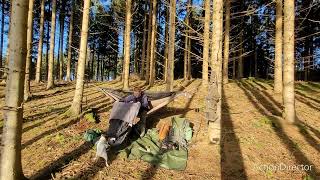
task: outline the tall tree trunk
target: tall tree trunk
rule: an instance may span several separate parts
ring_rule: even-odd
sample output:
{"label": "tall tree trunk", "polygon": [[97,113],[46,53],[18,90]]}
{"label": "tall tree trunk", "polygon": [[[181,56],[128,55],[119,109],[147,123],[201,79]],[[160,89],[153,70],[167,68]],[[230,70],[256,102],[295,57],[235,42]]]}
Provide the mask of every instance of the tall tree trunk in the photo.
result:
{"label": "tall tree trunk", "polygon": [[[240,34],[240,48],[239,53],[238,68],[238,72],[237,70],[238,75],[238,79],[244,78],[243,77],[243,30]],[[243,20],[241,20],[241,24],[243,24]]]}
{"label": "tall tree trunk", "polygon": [[26,64],[25,75],[24,94],[24,101],[27,101],[31,95],[30,90],[30,70],[32,58],[32,52],[33,28],[33,12],[34,0],[29,0],[28,20],[27,31],[27,51]]}
{"label": "tall tree trunk", "polygon": [[60,37],[59,54],[59,80],[61,81],[63,78],[63,68],[64,56],[63,52],[64,36],[64,29],[65,13],[64,15],[65,7],[65,1],[63,1],[61,2],[60,17]]}
{"label": "tall tree trunk", "polygon": [[258,78],[259,77],[258,74],[258,64],[257,60],[258,58],[258,54],[256,44],[255,46],[254,61],[254,67],[255,77]]}
{"label": "tall tree trunk", "polygon": [[223,82],[224,84],[228,83],[228,70],[229,54],[229,50],[230,32],[230,0],[225,0],[225,12],[226,10],[225,19],[225,28],[224,45],[224,51],[223,72]]}
{"label": "tall tree trunk", "polygon": [[104,79],[104,57],[105,59],[104,55],[103,58],[101,60],[100,69],[101,67],[100,73],[101,73],[100,77],[100,81],[103,81]]}
{"label": "tall tree trunk", "polygon": [[81,35],[80,48],[80,52],[78,61],[77,74],[76,88],[74,97],[72,105],[70,109],[71,113],[74,115],[78,115],[81,113],[82,109],[81,109],[83,94],[84,84],[84,80],[85,66],[87,45],[88,35],[89,18],[90,6],[90,0],[84,0],[83,14],[82,23]]}
{"label": "tall tree trunk", "polygon": [[97,61],[96,74],[96,80],[99,81],[99,77],[100,67],[99,69],[100,65],[100,55],[98,51],[97,56]]}
{"label": "tall tree trunk", "polygon": [[282,37],[283,39],[282,32],[283,25],[282,18],[282,12],[283,14],[282,8],[283,4],[283,0],[277,0],[276,3],[276,25],[275,44],[275,57],[274,76],[274,93],[282,93],[282,86],[283,88],[282,81]]}
{"label": "tall tree trunk", "polygon": [[210,31],[210,0],[206,0],[204,1],[205,5],[205,14],[204,29],[204,33],[203,38],[204,36],[203,43],[204,41],[203,48],[203,58],[202,75],[202,84],[205,86],[207,86],[208,82],[208,66],[209,52],[210,34],[209,29]]}
{"label": "tall tree trunk", "polygon": [[68,42],[68,46],[67,61],[67,67],[66,80],[69,81],[71,80],[71,66],[72,52],[72,48],[73,32],[73,28],[74,16],[75,2],[76,1],[72,0],[72,6],[70,18],[69,31],[69,33],[68,38],[69,38]]}
{"label": "tall tree trunk", "polygon": [[131,41],[130,41],[131,23],[131,0],[127,0],[126,3],[126,9],[125,32],[125,36],[124,47],[125,45],[124,52],[124,75],[123,88],[124,90],[128,90],[129,88],[129,74],[130,68],[129,70],[130,64],[130,47]]}
{"label": "tall tree trunk", "polygon": [[232,79],[236,79],[236,61],[234,58],[232,61]]}
{"label": "tall tree trunk", "polygon": [[56,0],[52,0],[52,13],[51,24],[50,41],[49,59],[48,66],[48,76],[47,89],[53,88],[54,86],[54,57],[55,39],[56,21]]}
{"label": "tall tree trunk", "polygon": [[[244,78],[243,77],[243,43],[244,43],[243,39],[244,29],[243,31],[244,23],[244,17],[239,17],[241,18],[240,23],[240,30],[241,32],[239,36],[241,37],[239,37],[240,45],[239,56],[238,65],[238,69],[237,73],[238,79]],[[241,0],[240,3],[241,11],[244,11],[244,2],[245,4],[244,0]]]}
{"label": "tall tree trunk", "polygon": [[[141,66],[140,77],[143,78],[144,78],[145,74],[145,67],[146,53],[146,49],[147,33],[147,13],[145,12],[144,17],[144,25],[143,34],[142,49],[141,62]],[[147,7],[147,3],[145,0],[145,11],[146,11]]]}
{"label": "tall tree trunk", "polygon": [[156,46],[156,35],[157,27],[156,23],[157,17],[157,2],[158,1],[154,0],[152,2],[152,27],[151,34],[150,57],[150,74],[149,85],[152,87],[155,81],[155,52],[157,51]]}
{"label": "tall tree trunk", "polygon": [[[0,68],[4,67],[3,66],[3,50],[4,34],[4,27],[5,13],[5,9],[4,4],[5,6],[5,0],[0,1],[2,2],[1,21],[1,32],[0,37],[1,35],[0,40]],[[2,71],[0,71],[0,77],[2,77]]]}
{"label": "tall tree trunk", "polygon": [[93,45],[93,49],[90,54],[91,54],[91,59],[90,57],[91,61],[91,66],[90,75],[90,79],[93,80],[94,78],[93,79],[94,73],[94,67],[95,53],[95,48],[94,50],[95,46],[96,45]]}
{"label": "tall tree trunk", "polygon": [[212,20],[214,24],[212,31],[213,32],[212,37],[212,45],[211,68],[211,73],[207,100],[208,120],[209,124],[208,133],[210,142],[215,143],[220,142],[221,132],[221,101],[222,95],[221,97],[222,91],[222,50],[223,28],[223,0],[214,0],[213,9],[213,16]]}
{"label": "tall tree trunk", "polygon": [[294,52],[294,45],[295,41],[294,37],[295,29],[294,25],[295,19],[295,8],[294,1],[290,0],[284,0],[284,29],[285,29],[283,37],[284,41],[284,60],[283,83],[283,97],[284,109],[283,118],[288,122],[293,123],[295,120],[295,104],[294,83],[294,61],[295,57]]}
{"label": "tall tree trunk", "polygon": [[36,77],[35,79],[36,83],[39,83],[41,79],[41,72],[42,58],[43,44],[44,26],[44,20],[45,4],[45,0],[41,0],[41,6],[40,23],[39,37],[38,52],[37,58],[36,73]]}
{"label": "tall tree trunk", "polygon": [[11,14],[9,40],[11,44],[9,50],[10,54],[9,61],[7,81],[5,91],[5,105],[3,106],[4,114],[4,126],[2,140],[3,147],[2,149],[1,160],[0,179],[9,180],[24,179],[21,161],[21,139],[22,133],[23,111],[23,101],[25,70],[25,64],[27,47],[27,28],[28,6],[29,1],[23,0],[11,0]]}
{"label": "tall tree trunk", "polygon": [[[48,80],[49,64],[49,51],[50,35],[50,23],[51,22],[47,21],[47,25],[46,40],[46,57],[45,72],[45,79]],[[51,8],[51,3],[49,1],[49,12]]]}
{"label": "tall tree trunk", "polygon": [[175,53],[174,55],[175,49],[175,30],[176,6],[176,1],[174,0],[170,0],[170,27],[169,38],[169,42],[168,61],[168,65],[167,78],[166,89],[167,91],[171,91],[173,90],[174,76],[174,59]]}
{"label": "tall tree trunk", "polygon": [[145,76],[146,84],[149,84],[150,76],[150,62],[151,46],[151,40],[152,24],[152,0],[150,0],[149,3],[149,12],[148,29],[148,33],[147,48],[146,65],[146,72]]}
{"label": "tall tree trunk", "polygon": [[168,56],[169,40],[169,16],[170,12],[169,11],[169,7],[166,7],[165,28],[165,42],[164,59],[164,82],[167,82],[167,78],[168,64]]}
{"label": "tall tree trunk", "polygon": [[184,56],[184,80],[188,80],[188,75],[190,70],[188,64],[188,62],[190,58],[189,55],[190,57],[189,46],[189,26],[190,26],[189,22],[190,18],[189,20],[190,12],[190,0],[188,0],[187,5],[187,11],[185,21],[185,39]]}

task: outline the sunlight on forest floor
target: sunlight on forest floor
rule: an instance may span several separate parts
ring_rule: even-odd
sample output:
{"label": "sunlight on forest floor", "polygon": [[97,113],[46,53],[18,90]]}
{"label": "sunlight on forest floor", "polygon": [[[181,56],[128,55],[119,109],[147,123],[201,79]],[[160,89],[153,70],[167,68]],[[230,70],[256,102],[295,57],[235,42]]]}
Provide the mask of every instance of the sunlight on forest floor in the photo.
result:
{"label": "sunlight on forest floor", "polygon": [[[188,168],[184,171],[174,171],[155,167],[142,161],[134,160],[129,161],[117,156],[115,150],[110,153],[110,167],[104,167],[103,161],[96,162],[92,160],[95,154],[94,148],[82,138],[84,132],[88,129],[99,128],[104,131],[107,129],[110,111],[113,101],[97,90],[96,86],[103,87],[121,88],[121,82],[117,81],[103,82],[94,82],[85,84],[85,89],[83,101],[83,109],[95,108],[101,121],[98,125],[81,119],[65,118],[61,116],[71,104],[74,93],[74,83],[64,83],[49,91],[45,91],[45,84],[37,85],[33,83],[31,88],[33,93],[32,100],[24,105],[24,119],[22,145],[22,161],[25,175],[30,178],[50,178],[61,179],[65,178],[84,179],[187,179],[243,179],[247,178],[254,179],[268,178],[289,179],[301,179],[307,175],[314,176],[319,175],[320,153],[320,83],[296,82],[296,106],[298,122],[294,125],[287,125],[281,121],[281,96],[272,94],[273,82],[251,78],[238,81],[232,81],[223,88],[223,100],[222,136],[220,145],[210,145],[207,140],[206,125],[204,114],[204,100],[206,92],[202,87],[200,78],[185,82],[179,80],[175,81],[175,89],[193,93],[191,99],[179,98],[150,117],[148,123],[149,128],[156,127],[176,115],[187,117],[194,125],[194,136],[189,148]],[[289,166],[298,165],[313,165],[312,171],[283,171],[261,170],[262,165],[277,165],[282,164]],[[165,86],[161,80],[151,90],[164,90]],[[0,90],[0,108],[4,103],[4,97],[3,86]],[[144,86],[144,81],[134,81],[129,84],[135,86]]]}

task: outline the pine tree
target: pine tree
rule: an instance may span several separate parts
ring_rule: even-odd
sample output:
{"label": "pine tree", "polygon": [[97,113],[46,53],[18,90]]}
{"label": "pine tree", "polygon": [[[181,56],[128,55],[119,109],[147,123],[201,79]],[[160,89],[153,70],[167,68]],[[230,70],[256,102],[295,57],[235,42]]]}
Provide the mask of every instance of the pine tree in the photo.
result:
{"label": "pine tree", "polygon": [[11,180],[24,179],[21,161],[21,139],[22,133],[23,111],[23,106],[24,80],[25,74],[24,76],[27,48],[27,31],[28,5],[29,1],[23,0],[11,0],[11,12],[10,27],[9,40],[11,45],[8,50],[10,53],[8,67],[8,74],[5,92],[5,104],[3,108],[4,112],[4,126],[2,140],[3,147],[1,155],[0,179],[7,180]]}
{"label": "pine tree", "polygon": [[275,44],[275,57],[274,76],[274,92],[277,93],[282,93],[282,86],[283,88],[282,81],[282,32],[283,25],[282,20],[282,13],[283,0],[277,0],[276,3],[276,25]]}
{"label": "pine tree", "polygon": [[42,57],[43,45],[44,27],[44,20],[45,4],[45,0],[41,0],[41,6],[40,23],[39,37],[38,52],[37,58],[36,73],[36,77],[35,79],[36,83],[39,83],[41,79],[41,73]]}
{"label": "pine tree", "polygon": [[170,0],[170,18],[169,37],[169,44],[168,57],[168,61],[167,78],[166,89],[167,91],[171,91],[173,90],[174,76],[174,64],[175,46],[175,30],[176,6],[176,1],[174,0]]}
{"label": "pine tree", "polygon": [[71,114],[75,115],[79,115],[81,113],[82,109],[81,109],[83,94],[84,87],[85,69],[86,60],[87,52],[88,32],[89,20],[90,4],[90,0],[84,0],[83,14],[82,23],[81,35],[80,48],[79,59],[78,59],[76,87],[75,93],[71,107],[69,110]]}
{"label": "pine tree", "polygon": [[24,94],[24,101],[27,101],[31,95],[30,90],[30,72],[32,56],[32,51],[33,27],[33,14],[34,4],[34,0],[29,0],[28,18],[27,33],[27,51],[26,64],[25,75]]}
{"label": "pine tree", "polygon": [[295,33],[295,26],[294,28],[295,22],[295,8],[294,1],[290,0],[284,0],[284,28],[285,30],[283,35],[284,43],[284,60],[283,83],[283,100],[284,108],[283,117],[287,122],[294,123],[295,121],[295,104],[294,81],[294,73],[295,69],[294,62],[295,56],[294,52],[295,48],[294,49],[295,39],[294,37]]}
{"label": "pine tree", "polygon": [[123,78],[124,76],[123,83],[123,88],[124,90],[128,90],[129,88],[129,83],[130,59],[130,42],[131,22],[131,9],[132,3],[131,5],[131,0],[127,0],[126,3],[126,14],[125,27],[124,46],[124,65]]}
{"label": "pine tree", "polygon": [[51,24],[50,41],[49,57],[48,66],[48,76],[47,89],[53,88],[54,86],[54,57],[55,39],[56,21],[56,0],[52,0],[52,11]]}

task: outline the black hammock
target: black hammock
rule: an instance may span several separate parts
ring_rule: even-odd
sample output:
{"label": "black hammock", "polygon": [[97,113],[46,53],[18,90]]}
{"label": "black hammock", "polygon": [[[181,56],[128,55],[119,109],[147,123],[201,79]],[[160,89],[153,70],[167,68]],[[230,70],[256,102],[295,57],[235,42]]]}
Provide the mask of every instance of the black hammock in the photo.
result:
{"label": "black hammock", "polygon": [[[183,96],[190,98],[191,96],[189,93],[185,92],[178,91],[174,92],[164,92],[166,91],[158,92],[144,91],[144,94],[148,96],[149,102],[151,108],[147,113],[147,115],[149,115],[155,112],[161,108],[165,106],[178,97]],[[119,101],[130,94],[134,93],[131,91],[126,91],[109,88],[97,88],[106,95],[112,98],[116,101]]]}
{"label": "black hammock", "polygon": [[[185,92],[151,92],[145,91],[144,94],[148,95],[149,103],[151,109],[147,112],[147,116],[155,112],[168,104],[176,98],[180,96],[184,96],[190,98],[191,96],[189,93]],[[113,146],[117,146],[120,145],[131,131],[132,127],[127,122],[116,120],[118,119],[110,119],[109,123],[109,127],[106,134],[107,134],[108,140],[109,145]],[[125,91],[108,88],[98,88],[99,90],[116,101],[120,101],[121,100],[128,95],[134,93],[131,91]]]}

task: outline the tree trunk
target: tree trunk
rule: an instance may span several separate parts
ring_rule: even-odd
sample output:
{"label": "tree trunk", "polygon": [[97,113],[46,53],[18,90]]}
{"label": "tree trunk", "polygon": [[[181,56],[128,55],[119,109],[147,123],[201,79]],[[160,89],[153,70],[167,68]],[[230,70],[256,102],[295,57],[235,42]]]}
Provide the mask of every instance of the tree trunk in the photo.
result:
{"label": "tree trunk", "polygon": [[157,17],[157,2],[158,1],[154,0],[152,2],[152,24],[151,37],[150,54],[150,74],[149,85],[152,87],[155,81],[155,52],[157,51],[156,46],[156,35],[157,27],[156,23]]}
{"label": "tree trunk", "polygon": [[[0,37],[1,35],[0,40],[0,68],[4,67],[3,66],[3,50],[4,34],[4,26],[5,14],[5,10],[4,6],[5,4],[5,0],[2,0],[2,9],[1,14],[2,12],[1,17],[1,32]],[[0,71],[0,77],[2,77],[2,71]]]}
{"label": "tree trunk", "polygon": [[63,1],[61,2],[60,17],[60,37],[59,54],[59,80],[61,81],[63,78],[63,68],[64,56],[63,52],[64,36],[64,29],[65,13],[64,15],[65,7],[65,1]]}
{"label": "tree trunk", "polygon": [[3,108],[4,112],[4,126],[2,140],[3,147],[1,157],[1,162],[0,179],[7,180],[25,179],[23,174],[21,160],[21,139],[22,133],[23,111],[23,104],[24,82],[25,74],[24,74],[26,63],[25,65],[27,46],[27,28],[28,6],[29,1],[23,0],[11,0],[11,14],[9,40],[11,44],[9,50],[10,54],[9,61],[7,81],[5,91],[5,104]]}
{"label": "tree trunk", "polygon": [[48,68],[48,76],[47,89],[53,88],[54,86],[54,54],[55,42],[55,38],[56,20],[56,0],[52,0],[52,13],[51,24],[50,41],[49,57]]}
{"label": "tree trunk", "polygon": [[202,84],[205,86],[207,86],[208,82],[208,65],[209,53],[210,35],[210,31],[209,33],[210,27],[210,15],[211,17],[210,10],[210,0],[206,0],[204,1],[205,5],[205,14],[204,29],[204,33],[203,38],[204,36],[203,43],[204,41],[203,48],[203,58],[202,75]]}
{"label": "tree trunk", "polygon": [[[49,47],[50,39],[49,41],[50,37],[50,23],[51,22],[47,21],[47,25],[46,40],[46,57],[45,72],[45,79],[48,80],[49,64]],[[51,3],[49,3],[49,12],[51,8]]]}
{"label": "tree trunk", "polygon": [[84,0],[83,15],[82,24],[81,35],[80,48],[80,52],[78,61],[77,74],[76,88],[74,97],[72,105],[70,109],[71,113],[74,115],[78,115],[81,113],[82,109],[81,109],[83,94],[84,84],[84,80],[85,66],[87,45],[88,35],[89,18],[90,6],[90,0]]}
{"label": "tree trunk", "polygon": [[[243,30],[240,35],[240,47],[239,54],[238,69],[238,79],[244,78],[243,77]],[[241,20],[241,24],[243,24],[243,20]],[[242,28],[242,25],[241,26]]]}
{"label": "tree trunk", "polygon": [[97,61],[96,74],[96,80],[99,81],[99,77],[100,67],[99,69],[100,65],[99,67],[100,61],[100,55],[98,51],[97,56]]}
{"label": "tree trunk", "polygon": [[283,83],[283,97],[284,109],[283,118],[288,122],[293,123],[295,120],[295,104],[294,83],[294,58],[295,60],[294,48],[295,38],[294,40],[295,31],[294,33],[295,27],[294,29],[295,16],[294,1],[290,0],[284,0],[284,29],[285,29],[283,37],[284,41],[284,60]]}
{"label": "tree trunk", "polygon": [[232,78],[235,79],[236,79],[236,62],[234,58],[232,61],[233,66],[232,64]]}
{"label": "tree trunk", "polygon": [[130,41],[131,23],[131,0],[127,0],[126,3],[126,16],[125,25],[126,23],[125,29],[124,46],[124,75],[123,88],[124,90],[128,90],[129,88],[129,74],[130,68],[129,70],[130,64],[130,45],[131,41]]}
{"label": "tree trunk", "polygon": [[188,75],[190,70],[189,69],[188,64],[190,53],[188,50],[189,50],[189,25],[190,27],[189,23],[190,9],[190,0],[188,0],[187,5],[187,11],[185,21],[185,41],[184,45],[185,43],[184,52],[184,79],[185,81],[188,80]]}
{"label": "tree trunk", "polygon": [[68,46],[67,61],[67,68],[66,79],[67,81],[71,81],[71,67],[72,51],[72,46],[73,34],[73,30],[74,14],[75,3],[74,0],[72,0],[72,7],[70,19],[69,29],[69,33],[68,38],[69,38],[68,42]]}
{"label": "tree trunk", "polygon": [[149,84],[150,76],[150,62],[151,46],[151,40],[152,24],[152,3],[151,3],[152,1],[150,0],[149,3],[149,14],[148,29],[148,33],[147,48],[146,65],[146,72],[145,76],[146,84]]}
{"label": "tree trunk", "polygon": [[37,58],[36,73],[36,77],[35,79],[36,83],[39,83],[41,79],[41,72],[42,58],[43,44],[44,26],[44,20],[45,4],[45,0],[41,0],[41,6],[40,23],[39,37],[38,52]]}
{"label": "tree trunk", "polygon": [[[142,48],[141,63],[141,67],[140,74],[141,78],[144,78],[145,74],[145,67],[146,53],[146,49],[147,33],[147,13],[145,12],[144,17],[144,24],[143,37]],[[147,3],[145,1],[145,11],[146,11],[147,7]]]}
{"label": "tree trunk", "polygon": [[230,0],[226,0],[225,3],[226,3],[225,6],[226,15],[225,16],[225,28],[224,45],[224,53],[223,70],[223,82],[224,84],[228,83],[228,70],[229,54],[229,50],[230,32]]}
{"label": "tree trunk", "polygon": [[213,32],[212,37],[212,45],[211,68],[211,73],[207,99],[207,107],[208,117],[207,117],[209,124],[208,133],[210,142],[214,143],[218,143],[220,141],[221,133],[221,111],[222,77],[222,53],[223,19],[223,0],[215,0],[213,6],[213,16],[212,20],[214,24],[212,32]]}
{"label": "tree trunk", "polygon": [[100,69],[101,67],[100,73],[101,73],[100,77],[100,81],[103,81],[104,79],[104,57],[105,59],[104,55],[103,58],[101,60]]}
{"label": "tree trunk", "polygon": [[165,28],[165,42],[164,59],[164,82],[167,82],[167,78],[168,64],[168,56],[169,40],[169,16],[170,12],[169,11],[169,7],[166,7]]}
{"label": "tree trunk", "polygon": [[283,88],[282,79],[282,35],[282,23],[282,12],[283,0],[277,0],[276,3],[276,25],[275,44],[275,57],[274,76],[274,93],[278,93],[278,94],[282,93],[282,86]]}
{"label": "tree trunk", "polygon": [[167,91],[171,91],[173,90],[174,76],[174,68],[175,42],[175,27],[176,9],[176,1],[174,0],[170,0],[170,27],[169,38],[169,42],[168,61],[168,65],[167,78],[166,89]]}
{"label": "tree trunk", "polygon": [[33,12],[34,0],[29,0],[28,20],[27,31],[27,51],[26,62],[25,75],[24,94],[24,101],[27,101],[31,95],[30,90],[30,69],[32,58],[32,52],[33,28]]}

